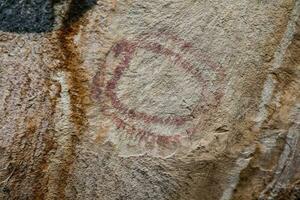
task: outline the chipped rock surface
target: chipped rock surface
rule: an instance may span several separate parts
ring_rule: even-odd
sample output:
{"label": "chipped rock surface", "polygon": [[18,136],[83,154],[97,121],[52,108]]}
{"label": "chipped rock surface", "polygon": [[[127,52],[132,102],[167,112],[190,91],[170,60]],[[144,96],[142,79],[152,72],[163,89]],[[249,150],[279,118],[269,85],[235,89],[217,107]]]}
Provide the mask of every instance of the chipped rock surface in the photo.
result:
{"label": "chipped rock surface", "polygon": [[296,0],[142,0],[53,0],[37,1],[5,0],[0,3],[0,199],[50,199],[153,200],[274,200],[296,200],[300,198],[300,1]]}

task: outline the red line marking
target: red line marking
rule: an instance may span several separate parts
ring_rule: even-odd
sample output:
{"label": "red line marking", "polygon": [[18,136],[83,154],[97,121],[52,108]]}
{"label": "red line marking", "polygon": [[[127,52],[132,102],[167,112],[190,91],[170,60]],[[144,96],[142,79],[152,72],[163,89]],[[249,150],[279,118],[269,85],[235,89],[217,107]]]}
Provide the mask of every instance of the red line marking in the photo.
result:
{"label": "red line marking", "polygon": [[[170,59],[174,57],[175,65],[182,68],[194,76],[202,85],[203,90],[202,93],[206,90],[209,80],[205,80],[201,72],[190,63],[183,59],[182,55],[171,50],[155,42],[145,42],[146,39],[154,36],[158,38],[164,36],[176,43],[183,43],[179,47],[185,53],[193,54],[194,56],[208,67],[215,71],[217,75],[218,82],[223,82],[225,75],[224,69],[218,64],[211,61],[208,55],[194,50],[192,44],[181,39],[169,32],[163,31],[150,34],[144,34],[139,36],[136,40],[132,42],[125,40],[120,41],[112,48],[115,58],[119,57],[121,61],[114,69],[112,78],[108,80],[105,89],[105,94],[110,100],[113,108],[119,111],[119,113],[129,118],[137,120],[142,120],[146,124],[152,123],[157,124],[180,126],[186,123],[191,118],[188,116],[162,117],[141,112],[129,108],[122,103],[115,92],[117,85],[125,70],[129,68],[130,62],[138,48],[141,48],[157,54],[163,55]],[[140,138],[148,137],[152,137],[165,143],[172,142],[178,142],[183,137],[190,137],[195,131],[195,127],[187,129],[185,132],[175,134],[171,136],[162,135],[137,128],[133,125],[126,124],[125,121],[113,114],[113,120],[117,128],[125,131],[129,134],[135,134],[140,136]],[[213,94],[218,106],[221,99],[224,94],[223,89],[223,85],[219,83],[220,87]],[[93,91],[97,97],[102,94],[102,90],[99,87],[97,93],[94,88]]]}
{"label": "red line marking", "polygon": [[[116,88],[117,83],[120,79],[124,72],[128,67],[133,55],[137,48],[143,48],[158,54],[162,54],[166,56],[175,56],[177,61],[177,62],[182,60],[182,57],[177,53],[175,53],[169,49],[162,47],[162,45],[155,43],[147,43],[140,45],[137,43],[132,43],[123,40],[115,45],[113,49],[115,56],[123,55],[121,63],[115,68],[114,73],[112,79],[108,83],[106,89],[106,93],[111,99],[112,105],[121,112],[127,115],[131,118],[141,119],[147,123],[156,123],[174,125],[179,126],[184,124],[189,118],[186,116],[167,117],[167,118],[163,117],[155,116],[133,110],[128,108],[120,102],[115,92],[112,91]],[[201,75],[190,63],[186,61],[182,61],[179,65],[184,69],[191,73],[203,84],[204,80]]]}

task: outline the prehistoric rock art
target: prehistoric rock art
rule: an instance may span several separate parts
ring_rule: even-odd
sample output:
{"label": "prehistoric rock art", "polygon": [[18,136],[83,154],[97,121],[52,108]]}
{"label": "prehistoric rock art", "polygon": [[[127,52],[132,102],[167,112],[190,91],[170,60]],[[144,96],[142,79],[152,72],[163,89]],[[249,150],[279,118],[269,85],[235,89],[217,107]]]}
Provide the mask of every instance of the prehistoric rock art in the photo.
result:
{"label": "prehistoric rock art", "polygon": [[138,200],[251,200],[296,200],[300,198],[299,186],[300,82],[300,0],[223,1],[169,0],[49,0],[41,1],[5,0],[0,2],[0,115],[0,199],[90,199],[113,200],[119,199]]}
{"label": "prehistoric rock art", "polygon": [[[98,73],[94,80],[94,92],[97,99],[104,98],[101,94],[106,95],[109,100],[110,108],[103,108],[107,117],[111,117],[119,131],[136,141],[138,152],[143,148],[147,149],[151,148],[151,151],[159,151],[159,146],[178,145],[183,139],[191,143],[193,134],[197,131],[196,127],[199,123],[200,115],[206,112],[213,107],[217,107],[223,95],[225,73],[223,67],[211,61],[208,56],[200,52],[193,50],[192,44],[180,39],[173,34],[162,31],[142,35],[137,39],[131,42],[124,39],[116,43],[111,50],[112,56],[107,55],[109,61],[105,63],[105,73],[112,73],[110,77],[100,76],[104,73]],[[134,61],[136,56],[145,56],[148,51],[153,59]],[[215,78],[207,78],[205,73],[201,74],[206,70],[209,73],[214,73]],[[107,80],[105,85],[98,84],[102,80]],[[160,61],[156,55],[164,57]],[[175,149],[170,149],[170,153],[174,153]],[[122,94],[119,98],[118,89]],[[193,92],[184,92],[189,90],[193,90]],[[134,65],[132,70],[131,70],[130,65]],[[135,70],[134,73],[126,72]],[[135,107],[130,109],[130,104]],[[192,60],[194,56],[197,60]],[[177,69],[179,73],[174,73]],[[119,82],[123,82],[122,86]],[[156,42],[149,42],[152,40]]]}

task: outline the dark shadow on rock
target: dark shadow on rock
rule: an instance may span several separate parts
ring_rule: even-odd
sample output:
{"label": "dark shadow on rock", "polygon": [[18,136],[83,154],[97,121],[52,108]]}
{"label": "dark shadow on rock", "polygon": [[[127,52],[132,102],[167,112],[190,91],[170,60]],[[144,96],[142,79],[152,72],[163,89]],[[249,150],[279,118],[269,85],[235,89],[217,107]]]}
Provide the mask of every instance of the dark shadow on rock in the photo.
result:
{"label": "dark shadow on rock", "polygon": [[67,13],[65,18],[63,22],[64,27],[66,28],[70,26],[72,24],[76,22],[83,16],[85,12],[92,8],[97,2],[97,0],[72,0],[72,2],[71,2]]}
{"label": "dark shadow on rock", "polygon": [[[0,31],[22,33],[36,33],[49,32],[53,30],[55,17],[54,12],[54,4],[62,2],[64,0],[0,0]],[[78,20],[84,13],[90,9],[96,4],[96,0],[72,0],[68,11],[64,19],[64,26],[68,26],[72,23]]]}

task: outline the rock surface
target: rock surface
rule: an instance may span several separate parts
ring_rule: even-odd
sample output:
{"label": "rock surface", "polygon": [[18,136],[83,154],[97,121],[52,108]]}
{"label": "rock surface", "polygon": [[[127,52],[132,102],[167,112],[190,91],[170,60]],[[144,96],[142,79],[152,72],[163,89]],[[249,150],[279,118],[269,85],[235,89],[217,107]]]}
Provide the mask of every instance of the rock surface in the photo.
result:
{"label": "rock surface", "polygon": [[300,82],[300,0],[246,0],[242,1],[224,0],[71,0],[61,1],[57,0],[37,1],[5,0],[0,3],[0,114],[0,199],[53,199],[154,200],[240,200],[263,199],[296,200],[300,198]]}

